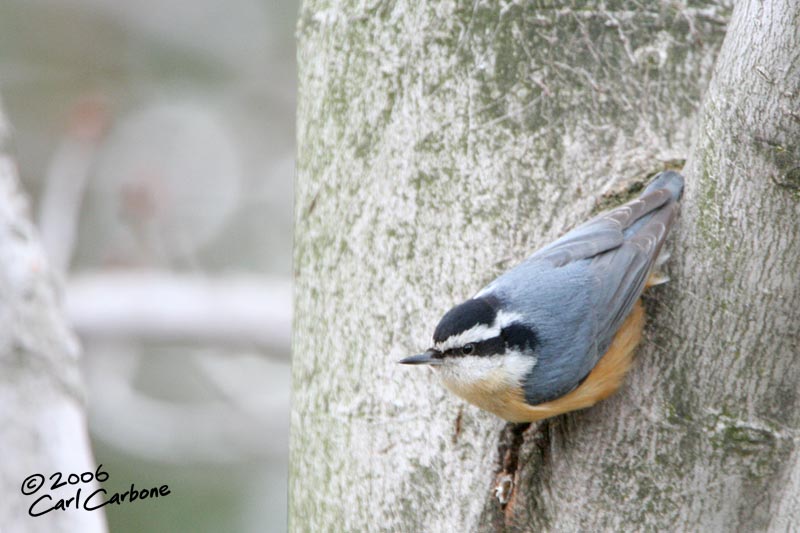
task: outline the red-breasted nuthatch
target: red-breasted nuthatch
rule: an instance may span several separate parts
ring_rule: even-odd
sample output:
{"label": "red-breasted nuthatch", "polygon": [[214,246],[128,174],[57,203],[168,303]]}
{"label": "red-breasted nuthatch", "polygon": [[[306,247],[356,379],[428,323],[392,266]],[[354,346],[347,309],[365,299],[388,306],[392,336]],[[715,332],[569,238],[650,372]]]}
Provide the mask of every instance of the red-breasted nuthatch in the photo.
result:
{"label": "red-breasted nuthatch", "polygon": [[660,264],[659,253],[675,216],[683,187],[683,177],[674,171],[665,171],[658,175],[637,199],[597,216],[531,255],[516,267],[501,275],[470,299],[445,313],[433,335],[433,346],[425,352],[399,361],[404,364],[426,364],[434,367],[446,388],[481,408],[512,422],[531,422],[593,405],[616,391],[630,367],[634,350],[641,338],[645,319],[639,296],[646,287],[665,281],[654,272]]}

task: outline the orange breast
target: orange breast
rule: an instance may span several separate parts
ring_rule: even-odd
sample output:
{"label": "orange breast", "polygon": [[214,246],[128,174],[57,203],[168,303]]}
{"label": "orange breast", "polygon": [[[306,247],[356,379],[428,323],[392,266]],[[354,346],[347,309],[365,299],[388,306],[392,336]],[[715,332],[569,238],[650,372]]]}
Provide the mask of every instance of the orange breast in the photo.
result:
{"label": "orange breast", "polygon": [[533,422],[568,412],[589,407],[613,394],[620,386],[625,375],[631,366],[635,349],[641,339],[644,323],[644,313],[641,301],[637,301],[629,315],[615,336],[609,349],[579,387],[562,397],[552,401],[532,406],[525,403],[523,392],[520,388],[506,389],[488,405],[479,405],[507,420],[514,422]]}

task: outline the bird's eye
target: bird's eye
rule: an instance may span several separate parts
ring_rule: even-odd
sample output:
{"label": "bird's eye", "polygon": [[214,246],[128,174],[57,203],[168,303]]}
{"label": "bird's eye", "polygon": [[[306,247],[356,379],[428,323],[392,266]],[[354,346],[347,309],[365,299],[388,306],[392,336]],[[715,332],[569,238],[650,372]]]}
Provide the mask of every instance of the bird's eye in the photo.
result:
{"label": "bird's eye", "polygon": [[475,345],[472,343],[466,343],[461,349],[463,355],[468,355],[472,354],[475,350]]}

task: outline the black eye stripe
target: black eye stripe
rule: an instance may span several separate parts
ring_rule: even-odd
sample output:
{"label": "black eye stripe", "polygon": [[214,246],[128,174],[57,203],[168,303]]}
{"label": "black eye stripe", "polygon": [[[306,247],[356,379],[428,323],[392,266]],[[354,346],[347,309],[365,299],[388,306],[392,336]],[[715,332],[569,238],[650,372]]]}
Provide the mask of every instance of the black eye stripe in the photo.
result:
{"label": "black eye stripe", "polygon": [[522,351],[533,350],[539,345],[539,340],[536,331],[530,326],[514,323],[502,329],[501,335],[504,340],[506,345],[510,348]]}
{"label": "black eye stripe", "polygon": [[444,352],[447,357],[461,357],[466,355],[471,356],[489,356],[503,353],[505,342],[500,336],[477,342],[468,343],[464,346],[468,344],[473,346],[473,350],[469,354],[464,354],[461,347],[451,349]]}
{"label": "black eye stripe", "polygon": [[505,353],[507,348],[520,351],[531,351],[536,349],[539,344],[539,338],[534,328],[530,326],[514,323],[502,329],[500,336],[476,342],[467,343],[463,346],[472,345],[473,347],[472,351],[465,354],[462,346],[445,351],[444,355],[450,357],[477,356],[488,356]]}
{"label": "black eye stripe", "polygon": [[487,339],[475,344],[475,350],[473,351],[473,355],[486,356],[499,354],[504,352],[502,339],[499,337],[493,337],[495,338]]}

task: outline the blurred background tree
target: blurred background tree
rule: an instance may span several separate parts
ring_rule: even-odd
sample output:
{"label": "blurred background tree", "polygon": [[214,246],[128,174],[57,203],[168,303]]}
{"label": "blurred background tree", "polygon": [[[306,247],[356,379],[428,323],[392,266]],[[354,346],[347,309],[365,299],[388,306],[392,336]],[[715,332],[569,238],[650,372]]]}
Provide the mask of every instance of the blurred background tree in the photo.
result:
{"label": "blurred background tree", "polygon": [[66,310],[84,345],[83,368],[89,394],[89,423],[97,460],[110,470],[109,488],[168,483],[173,490],[169,498],[138,505],[107,508],[110,530],[116,531],[191,531],[281,531],[285,529],[291,261],[295,86],[294,55],[295,2],[182,0],[123,2],[108,0],[11,0],[0,4],[0,90],[13,131],[12,148],[49,260],[64,281]]}

